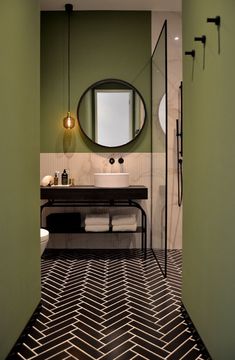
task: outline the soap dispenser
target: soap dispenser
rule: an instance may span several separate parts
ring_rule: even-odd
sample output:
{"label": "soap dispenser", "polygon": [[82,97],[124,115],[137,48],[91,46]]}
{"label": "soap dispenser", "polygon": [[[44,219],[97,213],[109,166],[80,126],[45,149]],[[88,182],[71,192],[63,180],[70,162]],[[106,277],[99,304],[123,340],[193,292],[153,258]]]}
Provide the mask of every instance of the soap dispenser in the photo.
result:
{"label": "soap dispenser", "polygon": [[64,170],[61,177],[61,181],[62,185],[68,185],[68,174],[65,168]]}
{"label": "soap dispenser", "polygon": [[60,172],[56,171],[54,177],[54,185],[58,185],[59,181],[58,175],[59,173]]}

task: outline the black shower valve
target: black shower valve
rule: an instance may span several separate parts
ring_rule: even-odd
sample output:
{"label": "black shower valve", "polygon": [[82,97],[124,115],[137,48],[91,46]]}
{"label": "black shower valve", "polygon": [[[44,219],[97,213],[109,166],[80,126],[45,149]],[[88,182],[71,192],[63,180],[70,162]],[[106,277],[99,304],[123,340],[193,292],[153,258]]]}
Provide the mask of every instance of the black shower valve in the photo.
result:
{"label": "black shower valve", "polygon": [[220,26],[221,22],[221,17],[219,16],[217,16],[213,18],[207,18],[207,22],[209,23],[213,23],[217,26]]}
{"label": "black shower valve", "polygon": [[112,166],[115,162],[115,159],[114,158],[110,158],[109,161],[109,162]]}
{"label": "black shower valve", "polygon": [[118,159],[119,164],[123,164],[124,163],[124,159],[122,157]]}
{"label": "black shower valve", "polygon": [[194,41],[198,41],[202,42],[203,45],[207,44],[206,43],[206,37],[207,36],[203,35],[200,37],[194,37]]}
{"label": "black shower valve", "polygon": [[193,57],[194,59],[195,57],[195,50],[194,49],[190,51],[185,51],[185,55],[189,55]]}

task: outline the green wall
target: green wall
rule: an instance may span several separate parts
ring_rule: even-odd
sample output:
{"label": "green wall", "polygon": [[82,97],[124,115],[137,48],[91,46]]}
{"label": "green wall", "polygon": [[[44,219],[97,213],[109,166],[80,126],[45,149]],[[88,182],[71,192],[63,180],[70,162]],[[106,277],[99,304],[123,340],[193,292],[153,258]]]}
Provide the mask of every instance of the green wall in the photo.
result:
{"label": "green wall", "polygon": [[0,241],[1,247],[0,258],[0,359],[4,360],[34,311],[40,300],[40,262],[39,219],[39,108],[39,73],[40,45],[39,40],[40,18],[39,5],[37,1],[27,0],[13,0],[1,2],[0,25],[0,42],[1,46],[0,67],[0,89],[1,129],[0,133],[1,175],[0,180],[1,188],[0,227]]}
{"label": "green wall", "polygon": [[[80,96],[91,84],[99,80],[109,78],[116,78],[129,82],[137,88],[144,98],[147,108],[147,123],[141,135],[132,143],[121,148],[123,152],[135,151],[146,152],[150,151],[150,77],[151,39],[151,12],[86,11],[76,12],[74,11],[71,16],[71,113],[76,118],[77,107]],[[41,12],[41,149],[41,153],[72,152],[107,152],[107,149],[96,145],[84,137],[76,122],[76,128],[66,133],[62,125],[62,120],[67,112],[67,13],[63,12]],[[120,150],[116,147],[115,152]],[[113,148],[108,151],[113,152]]]}
{"label": "green wall", "polygon": [[[235,0],[183,0],[183,43],[184,51],[196,48],[196,56],[193,72],[192,58],[184,57],[183,75],[184,87],[184,185],[183,238],[183,302],[200,335],[214,360],[235,360],[235,333],[234,329],[235,317],[234,305],[235,299],[235,171],[234,161],[235,151],[235,103],[234,90],[235,78],[234,61],[235,57],[234,24]],[[218,33],[215,25],[206,23],[206,17],[212,17],[220,14],[222,22],[220,30],[221,52],[218,55]],[[204,34],[208,37],[205,52],[205,69],[203,69],[203,50],[202,45],[193,41],[194,36],[198,36]]]}

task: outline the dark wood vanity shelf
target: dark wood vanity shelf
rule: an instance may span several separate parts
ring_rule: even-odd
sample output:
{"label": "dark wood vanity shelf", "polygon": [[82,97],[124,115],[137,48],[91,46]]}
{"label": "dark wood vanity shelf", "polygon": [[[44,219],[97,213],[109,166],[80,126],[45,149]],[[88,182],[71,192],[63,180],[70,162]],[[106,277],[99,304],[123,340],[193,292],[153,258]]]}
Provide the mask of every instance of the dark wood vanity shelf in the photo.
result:
{"label": "dark wood vanity shelf", "polygon": [[140,186],[132,186],[120,188],[115,188],[88,186],[53,186],[41,187],[41,199],[56,200],[67,200],[71,201],[96,200],[133,200],[148,199],[148,189],[144,186],[138,185]]}
{"label": "dark wood vanity shelf", "polygon": [[[148,198],[148,189],[144,186],[132,186],[120,188],[109,188],[90,186],[53,186],[41,187],[40,191],[42,200],[48,200],[45,204],[41,205],[41,219],[42,217],[43,208],[58,207],[76,207],[80,208],[85,207],[117,207],[121,208],[128,207],[128,208],[135,207],[141,212],[141,225],[137,227],[136,231],[112,231],[111,227],[109,231],[99,232],[103,234],[128,233],[141,233],[141,246],[144,253],[144,257],[146,257],[147,243],[147,219],[145,211],[139,203],[134,200],[143,200]],[[66,233],[68,233],[98,234],[95,232],[89,232],[85,231],[84,227],[81,227],[75,231],[66,230]],[[59,231],[53,230],[52,233],[64,233],[64,231]]]}

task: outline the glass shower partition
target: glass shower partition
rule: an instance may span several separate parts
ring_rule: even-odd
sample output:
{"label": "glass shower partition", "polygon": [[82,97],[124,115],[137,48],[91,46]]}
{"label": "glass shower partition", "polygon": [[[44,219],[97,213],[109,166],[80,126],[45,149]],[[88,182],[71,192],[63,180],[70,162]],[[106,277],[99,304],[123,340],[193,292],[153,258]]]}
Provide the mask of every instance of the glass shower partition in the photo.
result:
{"label": "glass shower partition", "polygon": [[152,249],[163,274],[166,278],[167,272],[167,127],[168,129],[167,122],[167,21],[165,21],[152,56],[152,149],[151,153],[152,175],[152,237]]}

